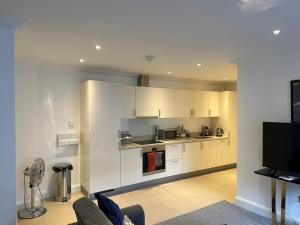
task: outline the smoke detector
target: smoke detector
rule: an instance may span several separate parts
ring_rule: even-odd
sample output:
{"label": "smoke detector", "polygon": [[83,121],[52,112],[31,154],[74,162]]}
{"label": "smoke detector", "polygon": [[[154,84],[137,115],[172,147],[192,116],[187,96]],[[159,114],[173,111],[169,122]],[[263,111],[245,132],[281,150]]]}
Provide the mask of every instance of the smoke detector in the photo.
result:
{"label": "smoke detector", "polygon": [[155,56],[153,55],[146,55],[145,58],[146,61],[151,62],[154,60]]}

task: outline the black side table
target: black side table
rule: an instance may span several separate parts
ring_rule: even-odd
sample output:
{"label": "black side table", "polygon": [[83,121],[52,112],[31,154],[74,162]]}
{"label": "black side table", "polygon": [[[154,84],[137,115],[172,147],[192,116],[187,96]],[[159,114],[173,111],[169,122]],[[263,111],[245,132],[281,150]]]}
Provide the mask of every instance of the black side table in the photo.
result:
{"label": "black side table", "polygon": [[[300,174],[290,173],[282,171],[272,169],[268,168],[263,168],[265,169],[258,170],[254,172],[254,173],[271,178],[272,198],[272,225],[277,225],[276,208],[276,191],[277,193],[276,186],[276,181],[281,179],[282,183],[281,202],[281,220],[280,225],[285,225],[285,219],[286,199],[286,188],[287,182],[291,183],[298,184],[300,185]],[[286,178],[291,177],[291,176],[296,178],[292,180],[290,180]]]}

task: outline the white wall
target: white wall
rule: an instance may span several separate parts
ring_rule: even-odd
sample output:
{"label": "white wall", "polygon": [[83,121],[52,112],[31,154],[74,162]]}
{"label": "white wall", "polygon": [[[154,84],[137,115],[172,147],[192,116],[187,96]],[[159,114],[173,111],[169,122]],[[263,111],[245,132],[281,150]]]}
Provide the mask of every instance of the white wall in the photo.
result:
{"label": "white wall", "polygon": [[[21,204],[23,199],[23,177],[22,172],[35,158],[40,157],[45,158],[47,171],[41,186],[43,191],[49,195],[53,194],[53,176],[52,167],[55,163],[65,161],[71,162],[74,167],[72,178],[72,184],[74,188],[79,187],[80,182],[79,169],[80,164],[79,149],[68,149],[63,153],[57,153],[60,149],[56,149],[56,134],[63,132],[79,132],[80,104],[80,82],[90,79],[117,82],[126,85],[136,85],[136,76],[127,76],[110,72],[103,73],[82,71],[78,68],[74,68],[54,65],[40,65],[24,61],[16,61],[16,120],[17,178],[17,204]],[[180,85],[186,88],[195,89],[195,87],[206,90],[211,89],[218,90],[228,88],[220,84],[210,86],[185,82]],[[152,86],[158,86],[173,87],[175,82],[167,81],[160,81],[156,79],[151,81]],[[73,121],[75,126],[73,130],[68,129],[68,121]],[[147,126],[144,130],[148,130]]]}
{"label": "white wall", "polygon": [[[281,52],[277,54],[275,51],[268,54],[259,54],[255,56],[238,60],[238,121],[238,180],[237,203],[243,206],[262,214],[270,216],[270,206],[271,208],[270,192],[271,188],[270,179],[256,175],[252,172],[262,167],[262,121],[290,122],[290,80],[296,79],[300,79],[300,55]],[[300,194],[300,186],[289,184],[287,191],[287,213],[300,221],[300,203],[297,201]]]}
{"label": "white wall", "polygon": [[0,190],[1,207],[0,208],[0,225],[12,225],[16,224],[16,207],[15,203],[16,199],[15,193],[16,189],[15,178],[16,180],[16,169],[15,165],[16,161],[15,144],[15,108],[14,101],[15,103],[14,82],[14,31],[0,28],[0,100],[1,107],[0,112],[0,177],[1,181]]}

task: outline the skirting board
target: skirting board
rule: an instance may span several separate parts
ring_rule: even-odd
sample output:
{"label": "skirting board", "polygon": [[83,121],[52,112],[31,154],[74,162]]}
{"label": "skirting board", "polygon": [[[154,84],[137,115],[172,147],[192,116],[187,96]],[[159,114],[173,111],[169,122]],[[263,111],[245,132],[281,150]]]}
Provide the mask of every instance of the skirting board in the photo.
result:
{"label": "skirting board", "polygon": [[[80,184],[75,184],[77,185],[72,185],[71,188],[71,193],[75,193],[80,191]],[[53,192],[52,194],[49,192],[45,190],[43,191],[42,192],[44,198],[49,198],[53,197]],[[21,201],[16,202],[17,211],[18,210],[22,209],[24,208],[24,204],[23,200]]]}
{"label": "skirting board", "polygon": [[[269,218],[271,218],[271,209],[262,205],[256,203],[246,199],[239,196],[236,196],[236,205],[237,205],[248,210],[253,212],[259,215]],[[277,213],[277,221],[280,221],[281,212],[280,211],[276,211]],[[294,220],[289,216],[289,215],[286,215],[286,221]]]}
{"label": "skirting board", "polygon": [[[168,177],[161,178],[140,183],[122,187],[114,189],[101,192],[107,196],[111,196],[128,192],[144,188],[158,185],[170,182],[178,181],[179,180],[193,177],[198,176],[205,175],[211,173],[222,171],[234,168],[236,168],[236,164],[229,164],[231,165],[227,165],[208,169],[192,172],[189,173],[176,175]],[[92,193],[88,193],[88,192],[82,185],[81,187],[81,191],[83,194],[91,199],[94,199],[94,194]]]}

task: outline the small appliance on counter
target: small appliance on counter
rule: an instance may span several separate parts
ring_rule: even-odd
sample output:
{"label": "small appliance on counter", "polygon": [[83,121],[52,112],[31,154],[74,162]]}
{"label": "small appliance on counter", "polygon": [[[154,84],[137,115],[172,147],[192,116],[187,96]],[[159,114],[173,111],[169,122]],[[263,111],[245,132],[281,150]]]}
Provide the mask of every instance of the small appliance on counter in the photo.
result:
{"label": "small appliance on counter", "polygon": [[204,126],[202,123],[201,129],[200,136],[211,136],[212,134],[209,129],[208,126]]}
{"label": "small appliance on counter", "polygon": [[124,144],[132,141],[132,135],[128,132],[130,131],[121,131],[120,134],[120,138],[121,144]]}
{"label": "small appliance on counter", "polygon": [[182,126],[177,128],[178,131],[177,134],[178,137],[181,138],[189,137],[190,136],[189,131],[190,130],[186,130],[183,125],[182,123]]}
{"label": "small appliance on counter", "polygon": [[160,140],[174,139],[178,137],[177,134],[178,136],[178,129],[176,128],[172,128],[170,129],[159,129],[158,132],[158,136]]}
{"label": "small appliance on counter", "polygon": [[217,128],[216,131],[216,136],[218,137],[222,137],[224,134],[224,130],[221,128]]}

